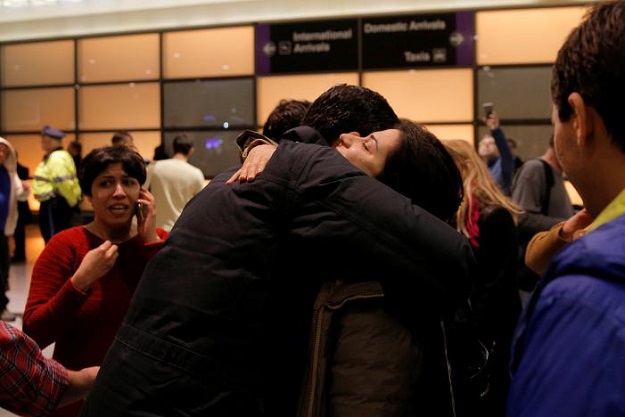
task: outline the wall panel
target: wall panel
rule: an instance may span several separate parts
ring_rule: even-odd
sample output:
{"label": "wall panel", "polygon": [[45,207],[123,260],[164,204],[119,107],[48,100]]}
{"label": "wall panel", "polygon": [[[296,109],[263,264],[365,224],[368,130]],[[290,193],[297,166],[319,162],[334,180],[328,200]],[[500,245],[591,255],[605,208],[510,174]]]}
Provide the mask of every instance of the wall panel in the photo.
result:
{"label": "wall panel", "polygon": [[586,9],[582,7],[561,7],[515,10],[477,11],[476,16],[477,50],[477,65],[512,64],[550,63],[556,59],[557,52],[568,34],[580,21]]}
{"label": "wall panel", "polygon": [[[192,136],[202,151],[195,159],[209,177],[236,161],[237,152],[232,140],[244,128],[260,128],[268,115],[281,99],[306,99],[312,101],[330,86],[340,83],[360,84],[384,94],[399,116],[424,123],[441,139],[462,138],[473,142],[486,130],[481,123],[483,101],[494,101],[501,118],[504,131],[519,142],[521,154],[526,158],[541,155],[551,130],[549,122],[550,100],[549,93],[550,67],[563,38],[580,20],[585,10],[582,6],[471,11],[463,13],[464,18],[475,19],[476,37],[464,38],[464,42],[475,42],[475,62],[451,63],[435,67],[417,63],[399,68],[386,60],[378,67],[364,71],[362,51],[355,49],[349,61],[358,63],[358,68],[329,73],[319,70],[324,54],[309,54],[289,75],[258,72],[257,52],[284,53],[290,49],[275,44],[275,49],[255,50],[255,24],[191,29],[28,42],[0,45],[0,134],[19,141],[20,151],[32,170],[42,157],[37,135],[44,123],[78,134],[86,152],[96,146],[108,144],[112,131],[124,129],[132,132],[139,150],[146,159],[151,159],[154,147],[162,140],[169,144],[176,134],[183,132]],[[312,48],[325,44],[321,42],[303,42]],[[247,85],[241,95],[240,83]]]}
{"label": "wall panel", "polygon": [[461,124],[457,125],[426,125],[427,128],[440,139],[442,140],[461,139],[466,140],[473,144],[475,143],[474,136],[474,128],[472,124]]}
{"label": "wall panel", "polygon": [[0,105],[2,112],[2,126],[6,130],[26,132],[31,131],[40,131],[43,125],[51,125],[63,130],[75,129],[75,108],[74,89],[70,87],[62,87],[60,88],[52,88],[9,90],[2,91]]}
{"label": "wall panel", "polygon": [[118,36],[99,38],[86,38],[78,41],[78,53],[79,81],[83,83],[92,82],[98,82],[151,80],[160,79],[160,41],[158,33],[149,34]]}
{"label": "wall panel", "polygon": [[450,69],[368,72],[363,74],[363,86],[373,89],[385,96],[398,115],[422,123],[445,122],[470,122],[473,118],[473,70],[469,68],[461,68],[457,69]]}
{"label": "wall panel", "polygon": [[243,27],[215,28],[191,31],[168,32],[163,35],[163,55],[164,77],[171,78],[216,77],[250,75],[254,75],[254,32],[252,26],[241,26]]}
{"label": "wall panel", "polygon": [[278,104],[282,99],[313,100],[329,88],[337,84],[345,83],[350,84],[358,84],[358,73],[327,73],[325,74],[295,75],[291,75],[260,77],[257,80],[257,119],[260,127],[262,126],[271,112]]}
{"label": "wall panel", "polygon": [[26,85],[35,86],[73,83],[75,78],[74,73],[74,42],[70,40],[59,40],[61,41],[40,42],[8,45],[3,45],[0,49],[0,79],[3,87],[26,86]]}
{"label": "wall panel", "polygon": [[79,125],[81,129],[100,129],[127,130],[149,128],[160,129],[160,87],[158,83],[129,83],[129,84],[98,86],[84,86],[79,91],[79,104],[80,116]]}

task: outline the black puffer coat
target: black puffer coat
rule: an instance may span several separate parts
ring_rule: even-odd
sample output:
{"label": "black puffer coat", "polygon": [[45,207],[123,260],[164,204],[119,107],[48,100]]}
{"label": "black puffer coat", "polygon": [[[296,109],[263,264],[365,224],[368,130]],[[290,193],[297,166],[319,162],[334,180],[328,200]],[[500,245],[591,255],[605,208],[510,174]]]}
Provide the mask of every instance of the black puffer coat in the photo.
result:
{"label": "black puffer coat", "polygon": [[285,142],[279,146],[262,174],[252,183],[224,184],[234,170],[222,173],[190,201],[177,222],[163,248],[146,267],[122,326],[104,361],[95,386],[83,408],[83,416],[256,416],[294,416],[305,363],[311,308],[323,279],[340,278],[352,282],[384,278],[381,282],[387,298],[416,312],[446,310],[467,294],[474,261],[470,245],[455,230],[350,164],[337,150],[316,145]]}

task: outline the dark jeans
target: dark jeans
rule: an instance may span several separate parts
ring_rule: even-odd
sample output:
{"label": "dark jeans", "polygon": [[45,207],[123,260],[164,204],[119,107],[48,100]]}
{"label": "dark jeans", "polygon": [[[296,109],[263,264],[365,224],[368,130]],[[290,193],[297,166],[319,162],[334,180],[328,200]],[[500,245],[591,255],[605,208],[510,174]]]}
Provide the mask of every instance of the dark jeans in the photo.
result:
{"label": "dark jeans", "polygon": [[18,219],[15,230],[14,235],[14,247],[15,245],[13,256],[17,259],[25,259],[26,252],[25,248],[26,238],[25,228],[32,220],[32,214],[28,205],[28,201],[18,201]]}
{"label": "dark jeans", "polygon": [[46,244],[53,235],[68,228],[82,224],[80,210],[78,206],[70,207],[64,198],[60,197],[56,197],[40,203],[39,218],[39,226],[43,238]]}

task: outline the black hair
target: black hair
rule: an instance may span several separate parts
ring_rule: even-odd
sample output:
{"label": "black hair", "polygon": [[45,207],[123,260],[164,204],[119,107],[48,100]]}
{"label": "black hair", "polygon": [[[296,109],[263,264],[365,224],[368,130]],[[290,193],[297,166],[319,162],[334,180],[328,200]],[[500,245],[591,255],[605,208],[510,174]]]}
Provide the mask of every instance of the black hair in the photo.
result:
{"label": "black hair", "polygon": [[108,146],[94,149],[84,158],[81,165],[79,179],[81,188],[84,195],[91,196],[91,188],[96,177],[112,164],[121,163],[124,172],[129,176],[135,179],[142,185],[146,179],[146,165],[142,156],[132,148],[124,146]]}
{"label": "black hair", "polygon": [[127,131],[123,130],[122,131],[118,131],[114,133],[111,139],[111,144],[115,146],[121,145],[127,139],[133,140],[133,137],[131,133]]}
{"label": "black hair", "polygon": [[193,140],[189,138],[186,134],[180,134],[175,137],[173,141],[173,145],[172,146],[174,154],[179,153],[184,154],[182,155],[188,156],[194,146]]}
{"label": "black hair", "polygon": [[581,24],[573,29],[559,51],[552,70],[551,91],[552,100],[558,111],[559,121],[567,122],[574,112],[568,101],[570,95],[575,92],[579,93],[587,105],[592,106],[602,119],[607,131],[621,150],[625,153],[625,125],[622,121],[623,109],[622,103],[625,92],[625,1],[613,1],[598,4],[588,11]]}
{"label": "black hair", "polygon": [[279,103],[268,116],[264,124],[262,134],[274,140],[274,141],[279,142],[283,133],[290,129],[301,125],[303,118],[312,103],[305,100],[292,100],[281,100]]}
{"label": "black hair", "polygon": [[453,158],[438,138],[423,126],[403,118],[395,127],[403,133],[400,147],[389,155],[383,170],[377,179],[410,199],[414,203],[444,221],[450,221],[455,214],[463,198],[463,184],[461,174]]}
{"label": "black hair", "polygon": [[398,123],[399,119],[385,98],[377,92],[361,86],[344,84],[339,84],[330,88],[320,95],[311,105],[302,120],[302,124],[309,126],[318,131],[329,145],[335,145],[338,141],[341,134],[349,132],[357,132],[363,137],[375,132],[389,129]]}
{"label": "black hair", "polygon": [[82,148],[83,150],[82,143],[77,140],[72,140],[68,145],[68,150],[70,149],[75,150],[78,154],[82,153]]}
{"label": "black hair", "polygon": [[165,149],[165,145],[162,143],[160,144],[154,148],[154,152],[153,159],[155,161],[168,159],[169,157]]}

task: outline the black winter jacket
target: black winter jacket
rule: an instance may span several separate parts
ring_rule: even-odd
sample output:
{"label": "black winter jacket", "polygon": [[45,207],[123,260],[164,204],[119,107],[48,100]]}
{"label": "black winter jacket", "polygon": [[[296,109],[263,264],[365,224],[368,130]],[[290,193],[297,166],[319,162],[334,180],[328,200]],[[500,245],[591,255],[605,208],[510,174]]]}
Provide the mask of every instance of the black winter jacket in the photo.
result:
{"label": "black winter jacket", "polygon": [[322,283],[320,277],[356,282],[380,278],[387,298],[416,316],[423,311],[443,312],[466,296],[474,263],[471,247],[454,229],[418,207],[411,205],[409,200],[357,169],[332,148],[286,141],[279,146],[262,174],[252,183],[224,184],[235,169],[220,174],[188,203],[161,251],[148,264],[136,291],[128,313],[102,365],[95,387],[83,407],[82,416],[272,416],[293,416],[301,386],[313,301]]}

